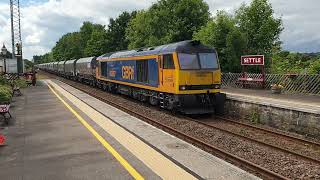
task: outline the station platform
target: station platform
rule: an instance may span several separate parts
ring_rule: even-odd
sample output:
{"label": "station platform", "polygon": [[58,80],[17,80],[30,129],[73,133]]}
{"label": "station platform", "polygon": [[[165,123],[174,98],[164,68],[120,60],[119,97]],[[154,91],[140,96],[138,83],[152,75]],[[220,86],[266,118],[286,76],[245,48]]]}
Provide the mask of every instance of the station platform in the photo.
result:
{"label": "station platform", "polygon": [[247,89],[233,88],[229,87],[227,88],[223,88],[222,91],[227,94],[227,99],[240,101],[257,104],[285,109],[291,110],[308,113],[320,114],[320,96],[312,95],[290,94],[272,94],[270,90],[263,90]]}
{"label": "station platform", "polygon": [[194,146],[146,123],[95,98],[57,80],[43,80],[35,87],[29,87],[23,91],[24,96],[16,97],[12,105],[11,111],[13,116],[12,122],[0,132],[7,137],[6,146],[0,148],[0,179],[7,179],[128,179],[258,179],[258,178]]}

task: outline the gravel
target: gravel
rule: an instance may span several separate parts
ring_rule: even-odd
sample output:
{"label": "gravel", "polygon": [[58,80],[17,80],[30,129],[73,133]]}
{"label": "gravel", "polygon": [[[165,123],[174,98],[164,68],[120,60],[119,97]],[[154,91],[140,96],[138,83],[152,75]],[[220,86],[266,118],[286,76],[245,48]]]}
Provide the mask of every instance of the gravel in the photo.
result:
{"label": "gravel", "polygon": [[268,144],[286,149],[297,153],[303,155],[310,157],[314,159],[320,160],[320,145],[315,144],[307,142],[302,142],[298,140],[295,140],[291,138],[284,137],[275,133],[267,132],[254,128],[245,126],[231,122],[230,122],[223,120],[219,120],[219,118],[215,119],[210,119],[206,120],[210,125],[230,131],[234,132],[245,137],[247,137],[264,142]]}

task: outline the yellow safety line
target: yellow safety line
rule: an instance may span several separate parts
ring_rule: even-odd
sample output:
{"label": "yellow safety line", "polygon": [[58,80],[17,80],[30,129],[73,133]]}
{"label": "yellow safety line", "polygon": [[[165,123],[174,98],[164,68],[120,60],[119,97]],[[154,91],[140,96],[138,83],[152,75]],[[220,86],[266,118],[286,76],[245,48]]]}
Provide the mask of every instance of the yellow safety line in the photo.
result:
{"label": "yellow safety line", "polygon": [[99,134],[95,131],[93,127],[88,124],[70,105],[63,100],[60,95],[56,93],[52,87],[51,88],[49,84],[47,84],[50,89],[58,98],[77,118],[98,140],[119,162],[131,175],[134,178],[139,180],[143,180],[144,179],[141,174],[136,171],[118,152]]}

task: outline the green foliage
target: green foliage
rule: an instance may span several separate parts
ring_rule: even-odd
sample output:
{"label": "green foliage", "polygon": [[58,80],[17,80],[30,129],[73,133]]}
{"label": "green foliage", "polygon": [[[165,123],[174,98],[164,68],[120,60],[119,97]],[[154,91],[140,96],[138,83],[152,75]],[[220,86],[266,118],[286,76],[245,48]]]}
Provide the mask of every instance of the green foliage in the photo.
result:
{"label": "green foliage", "polygon": [[10,86],[8,85],[0,85],[0,104],[7,103],[9,103],[12,97],[12,90]]}
{"label": "green foliage", "polygon": [[68,60],[71,59],[79,58],[83,57],[83,40],[80,33],[78,32],[74,32],[72,33],[68,33],[62,36],[56,44],[56,45],[52,50],[52,56],[54,61]]}
{"label": "green foliage", "polygon": [[253,123],[258,124],[260,123],[260,117],[259,110],[257,109],[253,109],[255,110],[252,110],[249,116],[249,120]]}
{"label": "green foliage", "polygon": [[0,85],[9,85],[9,83],[7,79],[3,76],[0,76]]}
{"label": "green foliage", "polygon": [[21,78],[14,80],[13,83],[16,87],[25,88],[27,87],[27,83],[25,79],[19,79]]}
{"label": "green foliage", "polygon": [[222,71],[227,72],[241,72],[240,59],[241,55],[243,55],[246,49],[247,43],[247,39],[244,33],[241,33],[240,29],[236,26],[235,19],[230,15],[223,11],[218,12],[216,17],[209,21],[206,26],[202,27],[201,30],[195,33],[193,38],[200,41],[205,44],[209,46],[215,47],[219,54],[220,63],[221,65]]}
{"label": "green foliage", "polygon": [[133,13],[124,12],[121,14],[115,19],[112,18],[110,19],[106,35],[106,46],[107,50],[104,52],[112,52],[116,51],[125,50],[128,48],[128,41],[126,38],[126,30],[128,25],[131,20],[132,19],[136,16],[137,12],[135,11],[131,12]]}
{"label": "green foliage", "polygon": [[300,74],[315,74],[319,73],[320,69],[320,56],[311,56],[307,54],[297,53],[291,53],[287,51],[280,51],[273,53],[271,70],[272,68],[272,73],[279,74],[285,74],[289,73]]}
{"label": "green foliage", "polygon": [[[271,58],[273,48],[280,46],[279,36],[283,28],[281,18],[275,18],[271,5],[267,0],[253,0],[251,4],[248,6],[244,3],[236,12],[235,17],[223,11],[218,12],[216,17],[209,21],[206,26],[202,27],[200,31],[196,32],[193,37],[198,40],[202,41],[205,45],[213,46],[218,50],[221,66],[223,72],[240,72],[241,70],[240,59],[241,55],[250,54],[264,54],[267,60]],[[256,71],[255,68],[249,68],[250,71]],[[267,67],[269,64],[267,61]]]}
{"label": "green foliage", "polygon": [[135,18],[130,22],[126,32],[127,38],[129,42],[129,49],[147,46],[152,46],[164,44],[184,40],[191,39],[194,31],[198,31],[201,27],[206,24],[209,18],[209,8],[207,4],[202,0],[161,0],[156,3],[152,5],[149,9],[145,11],[143,10],[138,12]]}
{"label": "green foliage", "polygon": [[91,35],[90,39],[89,39],[85,48],[84,53],[86,57],[91,56],[98,56],[102,54],[104,53],[102,52],[106,52],[106,43],[105,38],[106,40],[106,34],[104,29],[102,30],[94,30]]}
{"label": "green foliage", "polygon": [[24,59],[24,62],[26,71],[31,71],[33,66],[33,62],[30,61],[26,59]]}
{"label": "green foliage", "polygon": [[320,56],[317,60],[316,58],[311,64],[310,62],[309,73],[312,74],[320,74]]}
{"label": "green foliage", "polygon": [[47,53],[43,55],[34,55],[33,58],[35,64],[37,64],[51,62],[53,61],[52,53]]}
{"label": "green foliage", "polygon": [[280,43],[279,38],[280,34],[283,30],[281,18],[274,18],[274,12],[271,5],[268,0],[253,0],[249,6],[244,4],[236,11],[236,15],[237,23],[241,30],[241,32],[245,33],[248,38],[247,49],[247,54],[265,54],[267,62],[266,61],[267,66],[272,53],[272,48],[275,46],[279,46]]}
{"label": "green foliage", "polygon": [[82,26],[80,28],[79,36],[80,36],[82,41],[81,46],[84,47],[85,47],[87,42],[90,40],[92,35],[94,31],[103,31],[105,30],[105,26],[104,26],[100,24],[94,24],[90,22],[84,22]]}

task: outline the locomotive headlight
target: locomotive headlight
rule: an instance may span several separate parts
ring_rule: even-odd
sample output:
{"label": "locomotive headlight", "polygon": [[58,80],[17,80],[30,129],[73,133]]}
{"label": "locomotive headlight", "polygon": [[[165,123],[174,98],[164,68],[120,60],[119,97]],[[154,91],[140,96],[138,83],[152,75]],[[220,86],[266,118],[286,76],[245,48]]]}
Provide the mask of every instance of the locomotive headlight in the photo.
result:
{"label": "locomotive headlight", "polygon": [[180,90],[186,90],[186,86],[180,86]]}
{"label": "locomotive headlight", "polygon": [[214,89],[220,89],[220,84],[215,84],[214,87]]}

